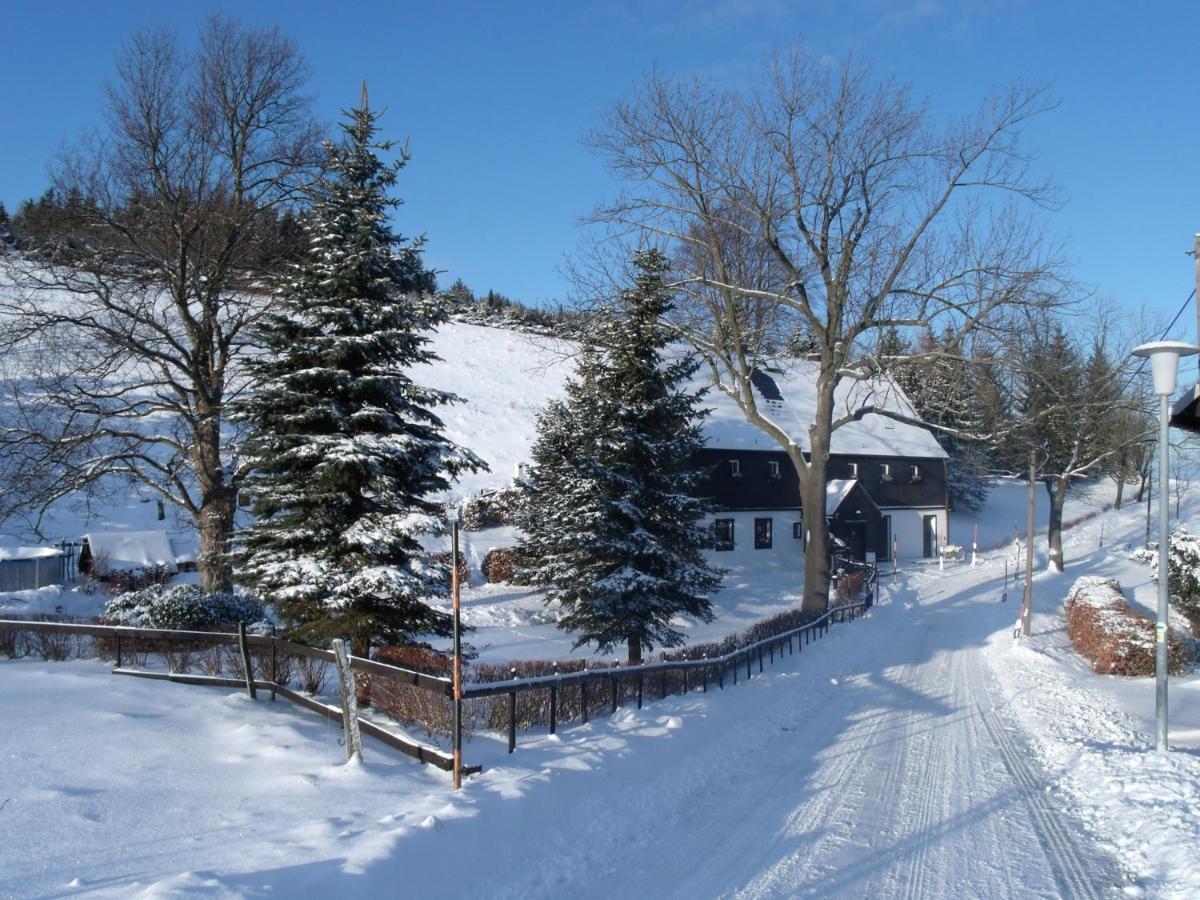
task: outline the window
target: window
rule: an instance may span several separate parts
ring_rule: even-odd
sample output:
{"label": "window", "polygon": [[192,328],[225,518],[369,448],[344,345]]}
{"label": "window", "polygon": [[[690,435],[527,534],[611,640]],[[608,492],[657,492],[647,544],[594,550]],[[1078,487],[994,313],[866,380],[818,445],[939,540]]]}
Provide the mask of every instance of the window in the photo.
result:
{"label": "window", "polygon": [[718,551],[730,551],[734,549],[734,519],[716,519],[713,526],[714,549]]}
{"label": "window", "polygon": [[881,464],[881,481],[887,482],[892,480],[892,476],[890,464]]}
{"label": "window", "polygon": [[774,479],[778,479],[780,476],[780,463],[777,461],[768,461],[769,478]]}
{"label": "window", "polygon": [[754,541],[755,549],[771,549],[773,545],[772,537],[773,525],[773,520],[770,518],[756,518],[754,527],[755,531],[755,537]]}
{"label": "window", "polygon": [[740,461],[736,459],[729,460],[730,474],[733,478],[741,477]]}
{"label": "window", "polygon": [[793,539],[801,541],[801,546],[805,547],[805,537],[803,521],[794,521],[792,524]]}
{"label": "window", "polygon": [[920,482],[922,479],[920,469],[918,465],[910,466],[911,479],[913,483]]}
{"label": "window", "polygon": [[848,464],[848,473],[851,478],[857,478],[859,473],[858,470],[858,464],[853,462]]}

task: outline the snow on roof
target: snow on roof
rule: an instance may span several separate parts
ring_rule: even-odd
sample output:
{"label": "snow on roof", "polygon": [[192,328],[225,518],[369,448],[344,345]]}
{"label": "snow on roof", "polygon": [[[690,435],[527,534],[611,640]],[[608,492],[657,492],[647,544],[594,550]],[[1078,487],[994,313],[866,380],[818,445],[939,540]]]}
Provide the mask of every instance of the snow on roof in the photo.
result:
{"label": "snow on roof", "polygon": [[[536,415],[549,401],[563,397],[564,382],[574,375],[577,343],[494,327],[447,322],[431,336],[431,346],[441,361],[413,368],[411,375],[418,383],[455,393],[465,401],[438,409],[449,437],[487,460],[492,472],[464,476],[454,490],[458,494],[472,493],[507,483],[514,475],[518,464],[528,461],[536,433]],[[816,410],[815,379],[818,364],[798,359],[756,374],[754,382],[761,410],[780,426],[805,450],[809,449],[808,429]],[[924,429],[872,414],[834,431],[831,452],[838,454],[946,458],[934,436]],[[779,450],[779,444],[747,420],[734,400],[710,388],[702,404],[711,411],[703,429],[707,445],[719,449]],[[837,390],[835,416],[871,403],[915,418],[911,405],[887,379],[872,383],[844,382]],[[696,373],[696,388],[709,386],[704,368]]]}
{"label": "snow on roof", "polygon": [[60,547],[37,547],[15,546],[0,547],[0,561],[35,559],[60,556],[62,552]]}
{"label": "snow on roof", "polygon": [[858,483],[858,479],[834,479],[826,483],[826,515],[831,517],[848,497]]}
{"label": "snow on roof", "polygon": [[176,557],[169,537],[165,531],[145,531],[141,532],[94,532],[84,535],[92,556],[95,575],[105,575],[113,572],[152,568],[160,566],[171,572],[177,572]]}
{"label": "snow on roof", "polygon": [[[817,397],[815,389],[818,363],[806,360],[786,360],[768,370],[769,382],[760,376],[751,380],[760,411],[787,432],[806,453],[810,448],[809,427],[816,414]],[[868,414],[835,430],[830,441],[833,454],[880,456],[908,456],[920,458],[946,458],[946,454],[929,430],[875,414]],[[762,430],[750,424],[735,401],[713,389],[706,395],[705,404],[712,410],[704,431],[710,446],[726,449],[777,450],[779,445]],[[866,406],[873,406],[914,418],[918,417],[906,397],[889,379],[881,378],[869,382],[843,381],[835,392],[834,419]]]}

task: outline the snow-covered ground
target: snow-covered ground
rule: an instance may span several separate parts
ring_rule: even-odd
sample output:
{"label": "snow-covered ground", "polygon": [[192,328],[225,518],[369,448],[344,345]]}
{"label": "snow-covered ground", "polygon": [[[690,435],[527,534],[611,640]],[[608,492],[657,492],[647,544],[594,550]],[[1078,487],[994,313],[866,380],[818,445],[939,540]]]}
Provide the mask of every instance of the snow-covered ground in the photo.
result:
{"label": "snow-covered ground", "polygon": [[[525,734],[511,757],[499,735],[478,735],[467,746],[467,758],[486,767],[455,795],[444,773],[420,767],[367,739],[365,765],[345,767],[336,727],[282,702],[250,702],[227,690],[113,678],[98,663],[1,662],[0,894],[372,896],[400,891],[413,896],[942,897],[1112,896],[1189,897],[1200,895],[1200,678],[1193,675],[1172,681],[1172,755],[1153,753],[1153,681],[1096,676],[1069,650],[1060,607],[1070,584],[1081,573],[1118,577],[1141,607],[1154,605],[1149,570],[1127,558],[1126,545],[1141,543],[1144,509],[1099,515],[1066,534],[1068,572],[1049,573],[1039,553],[1033,639],[1013,643],[1019,591],[1000,603],[1006,549],[983,554],[979,565],[911,566],[886,583],[875,611],[735,689],[671,698],[551,735]],[[1200,510],[1185,501],[1185,520]]]}

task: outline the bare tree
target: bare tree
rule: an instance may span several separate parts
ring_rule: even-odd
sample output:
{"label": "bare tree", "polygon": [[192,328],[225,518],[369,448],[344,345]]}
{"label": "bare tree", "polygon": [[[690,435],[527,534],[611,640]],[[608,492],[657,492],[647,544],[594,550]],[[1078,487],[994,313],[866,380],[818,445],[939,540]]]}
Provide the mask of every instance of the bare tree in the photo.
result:
{"label": "bare tree", "polygon": [[227,588],[230,574],[223,558],[236,507],[236,439],[225,423],[225,407],[238,388],[238,357],[257,308],[253,293],[276,236],[275,215],[294,202],[320,149],[304,87],[308,71],[294,44],[275,29],[252,29],[215,15],[202,28],[196,48],[188,52],[173,33],[149,30],[135,34],[116,60],[116,78],[106,91],[106,127],[67,152],[54,174],[57,195],[76,198],[68,211],[75,238],[68,249],[51,247],[18,271],[19,288],[3,292],[4,344],[24,348],[31,361],[23,405],[58,412],[54,427],[39,432],[8,423],[6,440],[59,465],[63,475],[53,495],[61,496],[116,473],[145,484],[192,516],[200,535],[199,569],[205,589]]}
{"label": "bare tree", "polygon": [[1069,332],[1062,321],[1046,316],[1031,319],[1010,345],[1008,367],[1015,380],[1012,393],[1021,421],[1009,438],[1031,461],[1031,476],[1043,482],[1049,498],[1048,538],[1050,563],[1060,572],[1064,569],[1062,533],[1064,503],[1074,485],[1092,476],[1115,475],[1144,449],[1145,425],[1150,422],[1144,393],[1135,382],[1136,367],[1128,352],[1134,341],[1122,336],[1109,310],[1100,305],[1088,321],[1073,321]]}
{"label": "bare tree", "polygon": [[[707,361],[714,387],[736,401],[749,421],[771,436],[788,455],[799,476],[801,501],[811,534],[805,550],[805,608],[824,609],[828,598],[828,536],[825,527],[825,482],[833,431],[872,412],[910,421],[869,390],[854,391],[851,404],[835,409],[837,387],[847,379],[873,381],[881,366],[866,348],[886,328],[932,328],[962,347],[968,331],[1001,327],[1013,307],[1054,302],[1046,283],[1057,267],[1028,211],[1052,200],[1048,186],[1031,178],[1018,138],[1024,124],[1050,107],[1041,89],[1019,87],[993,95],[970,120],[938,130],[929,111],[893,81],[877,79],[853,58],[833,66],[799,48],[769,60],[757,90],[723,91],[701,79],[679,80],[651,72],[626,101],[616,105],[590,142],[629,187],[592,216],[610,239],[656,243],[669,249],[687,302],[680,302],[679,331]],[[779,334],[803,332],[818,366],[815,414],[806,437],[787,433],[755,399],[750,374],[779,350]]]}

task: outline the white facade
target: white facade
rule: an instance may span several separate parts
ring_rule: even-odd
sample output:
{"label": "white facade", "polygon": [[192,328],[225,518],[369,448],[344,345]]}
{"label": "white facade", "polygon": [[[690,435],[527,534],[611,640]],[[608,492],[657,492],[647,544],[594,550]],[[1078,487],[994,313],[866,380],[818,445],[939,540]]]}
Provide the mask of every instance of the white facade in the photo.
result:
{"label": "white facade", "polygon": [[[930,557],[936,558],[938,549],[947,543],[948,520],[945,507],[918,508],[914,507],[880,507],[881,514],[890,520],[891,542],[901,561],[925,558],[927,545],[931,550]],[[926,531],[932,527],[930,539],[926,544]]]}
{"label": "white facade", "polygon": [[[804,572],[804,541],[793,536],[793,524],[802,520],[798,510],[771,510],[763,511],[717,512],[709,521],[733,520],[733,548],[728,550],[708,550],[706,556],[711,565],[744,573],[788,571]],[[771,519],[771,548],[756,548],[756,523],[758,519]]]}

